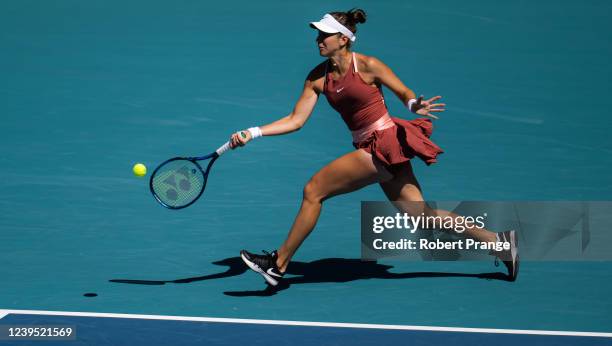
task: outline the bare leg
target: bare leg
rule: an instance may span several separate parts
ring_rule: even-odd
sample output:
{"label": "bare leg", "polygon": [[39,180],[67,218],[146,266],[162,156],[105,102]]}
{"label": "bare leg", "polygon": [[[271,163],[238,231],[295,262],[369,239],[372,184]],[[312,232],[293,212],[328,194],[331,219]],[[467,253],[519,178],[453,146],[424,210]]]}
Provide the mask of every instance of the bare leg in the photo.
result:
{"label": "bare leg", "polygon": [[333,196],[354,191],[371,184],[391,179],[392,175],[369,154],[363,150],[356,150],[337,159],[324,167],[311,178],[304,188],[302,204],[289,233],[287,238],[278,250],[277,264],[281,272],[285,271],[289,262],[301,244],[314,228],[320,214],[323,201]]}
{"label": "bare leg", "polygon": [[[404,166],[399,169],[393,179],[380,183],[380,185],[390,201],[411,202],[420,202],[424,201],[419,183],[414,175],[410,162],[407,162]],[[432,209],[425,203],[415,203],[408,206],[418,210],[405,210],[413,215],[419,215],[423,213],[427,216],[437,216],[444,217],[449,216],[454,219],[457,215],[449,211],[438,209]],[[467,237],[480,241],[492,242],[496,241],[496,233],[487,230],[483,228],[472,227],[467,229],[462,234]]]}

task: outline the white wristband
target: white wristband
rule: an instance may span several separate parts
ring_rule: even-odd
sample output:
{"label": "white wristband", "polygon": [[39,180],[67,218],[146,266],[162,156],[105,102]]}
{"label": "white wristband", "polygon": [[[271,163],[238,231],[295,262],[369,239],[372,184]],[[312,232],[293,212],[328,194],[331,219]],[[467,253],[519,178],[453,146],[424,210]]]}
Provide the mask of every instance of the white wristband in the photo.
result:
{"label": "white wristband", "polygon": [[252,127],[247,130],[250,132],[252,140],[253,139],[254,139],[262,136],[262,132],[260,128],[258,127]]}
{"label": "white wristband", "polygon": [[416,113],[416,111],[414,111],[413,112],[412,107],[417,101],[417,99],[413,99],[415,98],[411,99],[410,99],[407,104],[407,107],[411,112]]}

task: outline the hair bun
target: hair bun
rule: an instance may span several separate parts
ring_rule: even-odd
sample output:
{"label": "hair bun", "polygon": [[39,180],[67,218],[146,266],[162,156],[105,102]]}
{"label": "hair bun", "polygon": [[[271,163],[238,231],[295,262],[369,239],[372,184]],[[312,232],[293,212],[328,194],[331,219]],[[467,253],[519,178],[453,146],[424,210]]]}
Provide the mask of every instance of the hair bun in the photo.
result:
{"label": "hair bun", "polygon": [[367,17],[365,11],[361,9],[353,9],[349,11],[348,12],[349,16],[352,17],[354,23],[365,23]]}

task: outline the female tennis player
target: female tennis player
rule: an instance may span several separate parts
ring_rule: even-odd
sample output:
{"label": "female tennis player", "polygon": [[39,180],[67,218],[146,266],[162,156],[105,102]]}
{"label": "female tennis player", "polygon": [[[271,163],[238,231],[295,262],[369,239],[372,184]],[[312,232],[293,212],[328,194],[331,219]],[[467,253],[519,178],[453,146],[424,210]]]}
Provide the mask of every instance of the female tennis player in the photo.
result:
{"label": "female tennis player", "polygon": [[[445,110],[445,103],[437,103],[441,96],[435,96],[429,99],[417,98],[414,92],[403,84],[390,68],[377,58],[353,52],[350,47],[356,40],[356,24],[366,22],[366,14],[362,9],[325,14],[321,21],[309,23],[311,27],[318,30],[317,42],[320,55],[327,58],[309,73],[304,84],[303,91],[292,112],[283,118],[261,127],[254,127],[232,134],[230,141],[232,147],[243,146],[253,139],[263,136],[281,135],[299,130],[304,125],[314,109],[320,94],[324,94],[330,105],[339,112],[352,134],[355,150],[331,162],[316,173],[304,187],[302,204],[286,239],[277,251],[258,255],[242,250],[241,257],[250,268],[261,274],[270,285],[276,286],[298,248],[314,228],[322,208],[322,202],[331,197],[357,190],[373,183],[378,183],[390,201],[423,202],[423,197],[420,186],[413,172],[410,160],[417,156],[429,166],[443,150],[429,139],[432,132],[432,122],[429,118],[437,119],[436,114]],[[518,272],[517,242],[514,230],[498,234],[474,227],[464,232],[465,236],[484,242],[507,241],[511,243],[511,251],[493,254],[503,259],[509,273],[509,279],[514,281]],[[406,120],[389,116],[382,92],[382,86],[389,88],[406,106],[408,110],[422,117],[414,120]],[[457,216],[447,211],[429,208],[426,203],[415,203],[423,210],[408,210],[412,215],[441,216]]]}

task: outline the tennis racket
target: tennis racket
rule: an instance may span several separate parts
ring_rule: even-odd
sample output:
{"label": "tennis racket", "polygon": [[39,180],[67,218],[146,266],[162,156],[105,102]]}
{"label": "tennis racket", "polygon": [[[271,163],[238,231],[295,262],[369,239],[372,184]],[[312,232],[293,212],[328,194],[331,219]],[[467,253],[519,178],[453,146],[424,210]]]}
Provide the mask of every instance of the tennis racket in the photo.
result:
{"label": "tennis racket", "polygon": [[[230,149],[230,142],[227,142],[214,152],[204,156],[198,157],[175,157],[167,160],[160,164],[152,173],[149,184],[150,190],[156,200],[164,207],[171,209],[180,209],[185,208],[193,204],[203,194],[212,165],[219,157]],[[204,171],[199,162],[209,160]],[[242,137],[247,137],[243,132]]]}

